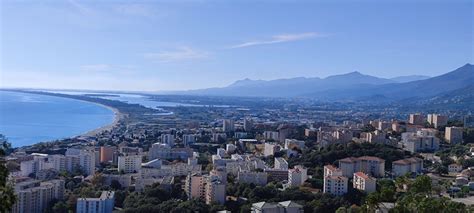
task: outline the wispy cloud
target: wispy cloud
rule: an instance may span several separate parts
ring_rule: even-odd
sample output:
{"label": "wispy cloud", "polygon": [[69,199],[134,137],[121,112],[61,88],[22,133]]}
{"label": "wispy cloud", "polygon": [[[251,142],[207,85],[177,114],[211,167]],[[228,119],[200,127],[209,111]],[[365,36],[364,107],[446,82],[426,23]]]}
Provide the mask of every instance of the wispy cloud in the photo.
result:
{"label": "wispy cloud", "polygon": [[239,44],[228,47],[231,49],[248,47],[262,45],[274,44],[279,43],[296,41],[309,39],[319,37],[325,37],[328,35],[315,32],[305,32],[307,33],[291,34],[285,34],[275,35],[268,39],[264,40],[257,40],[246,42]]}
{"label": "wispy cloud", "polygon": [[197,50],[186,46],[183,46],[171,51],[164,51],[156,53],[145,53],[144,56],[146,59],[150,59],[159,62],[171,62],[180,61],[191,60],[208,58],[209,57],[209,53],[204,51]]}
{"label": "wispy cloud", "polygon": [[90,8],[82,4],[75,0],[68,0],[68,3],[82,14],[84,15],[92,12],[94,11]]}
{"label": "wispy cloud", "polygon": [[127,15],[138,16],[149,17],[153,17],[157,14],[149,5],[141,4],[122,4],[114,7],[114,10],[119,13],[122,14]]}

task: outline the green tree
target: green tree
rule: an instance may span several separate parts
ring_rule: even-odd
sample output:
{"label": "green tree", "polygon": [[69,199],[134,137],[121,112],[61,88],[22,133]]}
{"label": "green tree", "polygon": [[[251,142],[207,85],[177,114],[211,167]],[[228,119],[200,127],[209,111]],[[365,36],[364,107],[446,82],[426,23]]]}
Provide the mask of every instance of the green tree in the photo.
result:
{"label": "green tree", "polygon": [[422,176],[418,176],[415,180],[410,186],[410,192],[416,193],[420,193],[425,194],[429,196],[431,195],[432,187],[431,179],[430,177],[425,175],[420,175]]}
{"label": "green tree", "polygon": [[365,203],[364,205],[368,212],[374,212],[377,208],[380,201],[380,197],[378,193],[376,192],[372,192],[374,193],[370,193],[366,198]]}
{"label": "green tree", "polygon": [[0,134],[0,210],[8,212],[12,209],[12,207],[16,200],[16,196],[15,196],[12,184],[8,181],[8,176],[9,172],[6,166],[6,162],[4,156],[5,158],[6,154],[10,152],[11,146],[11,145],[4,136]]}

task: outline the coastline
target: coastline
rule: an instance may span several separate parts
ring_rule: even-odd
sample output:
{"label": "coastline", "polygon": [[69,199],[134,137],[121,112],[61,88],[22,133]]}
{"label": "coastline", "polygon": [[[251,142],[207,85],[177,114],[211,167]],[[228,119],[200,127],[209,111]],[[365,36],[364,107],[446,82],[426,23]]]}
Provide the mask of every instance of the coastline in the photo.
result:
{"label": "coastline", "polygon": [[[114,114],[114,119],[111,123],[101,127],[91,130],[77,136],[74,136],[70,138],[79,137],[91,137],[101,133],[105,131],[109,131],[116,127],[123,118],[124,116],[124,114],[122,113],[116,108],[102,104],[90,101],[84,101],[87,102],[92,103],[108,109],[112,111]],[[83,101],[85,100],[80,100]]]}
{"label": "coastline", "polygon": [[120,123],[125,116],[125,114],[121,113],[119,109],[111,106],[107,105],[91,100],[85,100],[80,97],[70,96],[63,96],[59,94],[53,93],[43,93],[45,92],[40,93],[32,91],[16,90],[1,90],[4,91],[24,93],[30,93],[38,95],[52,96],[57,97],[71,99],[82,102],[96,105],[105,108],[109,110],[113,113],[113,118],[112,122],[105,124],[105,125],[88,130],[85,132],[60,138],[54,140],[46,141],[42,141],[27,145],[19,146],[15,148],[34,146],[41,143],[46,143],[64,140],[67,139],[72,139],[80,137],[92,137],[105,131],[110,131]]}

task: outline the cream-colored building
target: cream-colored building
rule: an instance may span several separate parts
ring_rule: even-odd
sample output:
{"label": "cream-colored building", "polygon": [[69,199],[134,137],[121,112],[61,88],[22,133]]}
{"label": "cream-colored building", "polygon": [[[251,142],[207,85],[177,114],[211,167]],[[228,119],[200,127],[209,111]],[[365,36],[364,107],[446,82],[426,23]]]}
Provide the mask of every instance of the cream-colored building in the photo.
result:
{"label": "cream-colored building", "polygon": [[364,191],[368,193],[375,192],[376,190],[376,179],[372,177],[371,177],[366,174],[362,172],[355,172],[353,178],[353,187],[359,190]]}
{"label": "cream-colored building", "polygon": [[328,165],[324,166],[324,176],[342,176],[342,170],[332,165]]}
{"label": "cream-colored building", "polygon": [[399,160],[392,162],[392,174],[396,177],[402,176],[406,174],[421,174],[423,170],[423,160],[415,157],[411,157],[413,158],[408,158]]}
{"label": "cream-colored building", "polygon": [[100,197],[98,198],[78,198],[77,200],[76,209],[76,213],[112,213],[114,209],[115,199],[114,194],[115,196],[115,192],[111,191],[103,191]]}
{"label": "cream-colored building", "polygon": [[142,157],[141,153],[132,153],[128,154],[121,154],[118,158],[118,170],[127,173],[135,173],[140,172],[142,161]]}
{"label": "cream-colored building", "polygon": [[264,172],[257,172],[243,171],[239,171],[237,177],[237,181],[240,183],[246,183],[250,184],[253,183],[253,184],[263,186],[267,184],[268,175]]}
{"label": "cream-colored building", "polygon": [[448,116],[437,114],[428,114],[427,119],[428,123],[434,126],[434,128],[439,128],[439,127],[447,125],[448,117]]}
{"label": "cream-colored building", "polygon": [[355,172],[363,172],[370,175],[374,177],[383,177],[385,172],[385,160],[377,157],[369,156],[363,156],[358,158],[352,157],[345,158],[339,160],[339,167],[342,171],[343,176],[348,177],[348,178],[352,177]]}
{"label": "cream-colored building", "polygon": [[291,187],[297,187],[302,185],[308,178],[307,173],[307,169],[300,165],[296,165],[293,169],[289,169],[288,172],[288,185]]}
{"label": "cream-colored building", "polygon": [[275,143],[265,143],[264,146],[264,155],[265,157],[273,155],[277,152],[280,151],[281,146]]}
{"label": "cream-colored building", "polygon": [[12,213],[40,213],[45,212],[50,202],[55,199],[62,199],[64,195],[64,180],[53,180],[42,182],[35,180],[27,180],[27,181],[16,183],[14,188],[14,192],[17,198],[12,208]]}
{"label": "cream-colored building", "polygon": [[445,130],[445,139],[448,143],[453,144],[461,144],[463,140],[463,128],[461,127],[446,127]]}
{"label": "cream-colored building", "polygon": [[323,192],[326,193],[332,194],[337,196],[341,196],[347,193],[348,189],[348,178],[343,176],[326,176],[325,175],[324,180]]}
{"label": "cream-colored building", "polygon": [[293,201],[289,200],[290,201],[285,201],[277,203],[262,202],[254,203],[252,205],[251,209],[251,213],[303,213],[304,211],[303,206]]}
{"label": "cream-colored building", "polygon": [[215,202],[222,204],[226,203],[225,202],[226,196],[226,184],[220,181],[219,178],[212,175],[190,174],[186,177],[185,187],[185,191],[189,199],[200,199],[204,201],[208,204]]}
{"label": "cream-colored building", "polygon": [[425,120],[423,115],[418,113],[416,114],[410,114],[409,117],[409,122],[410,124],[419,125],[423,125],[425,124]]}

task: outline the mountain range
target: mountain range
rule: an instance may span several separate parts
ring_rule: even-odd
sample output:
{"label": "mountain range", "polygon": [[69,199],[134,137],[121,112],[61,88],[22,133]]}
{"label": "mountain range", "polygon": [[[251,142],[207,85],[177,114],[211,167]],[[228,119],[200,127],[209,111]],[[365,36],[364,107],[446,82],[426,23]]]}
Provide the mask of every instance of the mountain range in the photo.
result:
{"label": "mountain range", "polygon": [[464,88],[471,88],[474,84],[474,65],[467,64],[455,70],[439,76],[433,77],[415,75],[398,77],[389,79],[366,75],[356,71],[340,75],[335,75],[324,78],[306,78],[302,77],[286,79],[270,80],[257,80],[245,79],[237,81],[226,87],[194,90],[186,91],[180,94],[201,95],[228,96],[259,97],[306,97],[324,100],[361,100],[369,98],[373,98],[389,100],[399,100],[409,98],[424,98],[439,95],[445,95],[451,91],[472,91]]}

